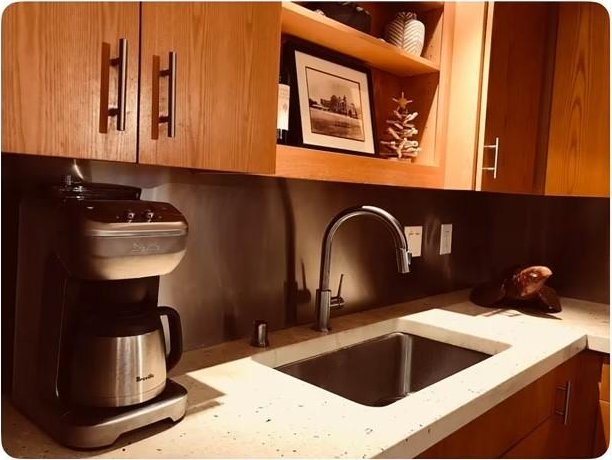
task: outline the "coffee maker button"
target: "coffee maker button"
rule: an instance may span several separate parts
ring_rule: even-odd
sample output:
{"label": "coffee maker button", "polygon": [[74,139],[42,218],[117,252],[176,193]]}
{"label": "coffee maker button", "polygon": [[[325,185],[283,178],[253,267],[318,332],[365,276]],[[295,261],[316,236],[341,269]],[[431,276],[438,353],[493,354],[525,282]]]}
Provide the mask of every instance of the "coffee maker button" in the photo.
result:
{"label": "coffee maker button", "polygon": [[134,220],[135,216],[135,212],[128,210],[125,215],[128,222]]}
{"label": "coffee maker button", "polygon": [[151,221],[154,217],[155,216],[154,212],[150,210],[146,210],[144,214],[144,216],[147,221]]}

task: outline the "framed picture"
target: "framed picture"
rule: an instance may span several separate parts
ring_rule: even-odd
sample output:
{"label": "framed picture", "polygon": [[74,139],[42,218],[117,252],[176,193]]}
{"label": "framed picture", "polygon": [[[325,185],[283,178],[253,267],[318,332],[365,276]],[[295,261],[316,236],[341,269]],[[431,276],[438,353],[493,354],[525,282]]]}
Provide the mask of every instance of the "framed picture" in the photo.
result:
{"label": "framed picture", "polygon": [[291,42],[285,45],[283,66],[288,74],[291,88],[289,142],[294,145],[362,155],[376,155],[376,144],[373,125],[372,83],[369,69],[359,66],[330,53]]}

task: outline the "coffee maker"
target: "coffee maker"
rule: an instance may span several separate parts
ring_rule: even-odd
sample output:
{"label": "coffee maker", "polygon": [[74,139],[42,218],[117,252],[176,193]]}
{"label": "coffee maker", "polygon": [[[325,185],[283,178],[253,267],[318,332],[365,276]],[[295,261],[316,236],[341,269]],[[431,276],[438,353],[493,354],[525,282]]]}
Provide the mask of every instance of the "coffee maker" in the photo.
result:
{"label": "coffee maker", "polygon": [[[140,189],[132,187],[76,182],[68,178],[64,184],[51,187],[23,199],[20,207],[18,260],[12,400],[18,408],[59,442],[72,448],[97,448],[113,444],[121,434],[164,419],[178,421],[185,415],[187,392],[183,387],[167,378],[166,372],[179,361],[182,351],[180,315],[170,307],[158,307],[159,276],[173,271],[185,253],[188,225],[182,214],[170,204],[140,200]],[[167,317],[170,349],[166,356],[166,341],[161,319]]]}

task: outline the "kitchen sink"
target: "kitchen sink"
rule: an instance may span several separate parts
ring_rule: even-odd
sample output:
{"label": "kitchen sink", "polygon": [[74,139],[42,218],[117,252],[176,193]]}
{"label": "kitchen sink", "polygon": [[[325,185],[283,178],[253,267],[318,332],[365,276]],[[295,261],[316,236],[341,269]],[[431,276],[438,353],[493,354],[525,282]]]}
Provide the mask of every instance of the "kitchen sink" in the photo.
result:
{"label": "kitchen sink", "polygon": [[401,332],[396,332],[323,354],[284,365],[275,369],[348,399],[367,406],[386,406],[490,357],[492,355]]}

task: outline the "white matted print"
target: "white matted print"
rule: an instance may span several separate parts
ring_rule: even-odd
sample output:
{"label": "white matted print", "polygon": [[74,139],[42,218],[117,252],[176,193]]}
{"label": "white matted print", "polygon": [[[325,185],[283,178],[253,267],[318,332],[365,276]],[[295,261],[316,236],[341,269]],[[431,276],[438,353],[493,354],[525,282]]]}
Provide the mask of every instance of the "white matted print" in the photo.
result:
{"label": "white matted print", "polygon": [[303,144],[326,147],[375,155],[375,145],[373,135],[368,78],[366,73],[295,50],[295,58]]}

